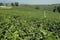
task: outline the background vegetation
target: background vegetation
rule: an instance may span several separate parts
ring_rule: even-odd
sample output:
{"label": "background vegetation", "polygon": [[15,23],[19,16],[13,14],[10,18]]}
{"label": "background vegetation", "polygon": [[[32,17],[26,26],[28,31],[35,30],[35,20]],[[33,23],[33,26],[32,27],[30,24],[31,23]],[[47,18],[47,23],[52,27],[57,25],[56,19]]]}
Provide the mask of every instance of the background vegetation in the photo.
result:
{"label": "background vegetation", "polygon": [[[12,4],[13,7],[10,9],[6,9],[0,8],[0,40],[60,40],[60,12],[59,14],[60,10],[60,8],[58,5],[56,9],[55,6],[56,5],[23,5],[17,6],[19,5],[14,6],[13,3]],[[44,10],[45,12],[45,16],[47,17],[44,17]],[[17,4],[19,3],[15,3]]]}

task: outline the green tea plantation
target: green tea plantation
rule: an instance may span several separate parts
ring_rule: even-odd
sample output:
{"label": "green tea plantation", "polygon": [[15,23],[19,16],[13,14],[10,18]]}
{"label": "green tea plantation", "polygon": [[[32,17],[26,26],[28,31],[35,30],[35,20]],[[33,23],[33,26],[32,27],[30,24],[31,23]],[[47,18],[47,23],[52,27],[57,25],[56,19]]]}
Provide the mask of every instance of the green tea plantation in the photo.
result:
{"label": "green tea plantation", "polygon": [[[0,8],[0,40],[60,40],[60,13],[56,12],[53,12],[52,10],[53,6],[16,6],[18,7],[14,6],[10,9],[4,8]],[[40,8],[37,8],[38,7]],[[45,9],[44,10],[44,8],[45,8]],[[51,9],[51,10],[50,11],[50,9]],[[46,16],[46,17],[45,18],[45,16]]]}

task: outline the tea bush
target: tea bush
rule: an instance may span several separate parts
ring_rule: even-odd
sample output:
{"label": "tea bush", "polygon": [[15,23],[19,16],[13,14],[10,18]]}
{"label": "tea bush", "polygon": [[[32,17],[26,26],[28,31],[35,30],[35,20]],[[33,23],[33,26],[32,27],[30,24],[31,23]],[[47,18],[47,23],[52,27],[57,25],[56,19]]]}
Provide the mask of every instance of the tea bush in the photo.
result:
{"label": "tea bush", "polygon": [[[60,21],[59,22],[56,22],[57,21],[43,20],[42,18],[40,21],[38,18],[32,18],[33,19],[27,20],[27,19],[21,19],[20,16],[16,16],[17,15],[9,16],[9,17],[5,16],[4,18],[3,16],[0,16],[1,17],[1,20],[0,20],[0,40],[50,40],[51,39],[51,40],[58,40],[58,38],[60,37],[59,33],[60,34],[60,27],[59,27],[60,26]],[[45,21],[45,24],[44,21]],[[3,21],[2,21],[3,20]],[[42,20],[42,21],[41,21]],[[58,38],[57,38],[58,37]]]}

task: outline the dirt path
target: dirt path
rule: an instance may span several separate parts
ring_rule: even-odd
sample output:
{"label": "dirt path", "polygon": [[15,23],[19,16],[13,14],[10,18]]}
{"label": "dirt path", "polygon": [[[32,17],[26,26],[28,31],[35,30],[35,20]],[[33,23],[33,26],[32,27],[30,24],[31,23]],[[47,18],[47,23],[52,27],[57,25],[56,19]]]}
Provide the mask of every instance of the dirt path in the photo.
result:
{"label": "dirt path", "polygon": [[7,9],[11,9],[13,7],[11,6],[0,6],[0,8]]}

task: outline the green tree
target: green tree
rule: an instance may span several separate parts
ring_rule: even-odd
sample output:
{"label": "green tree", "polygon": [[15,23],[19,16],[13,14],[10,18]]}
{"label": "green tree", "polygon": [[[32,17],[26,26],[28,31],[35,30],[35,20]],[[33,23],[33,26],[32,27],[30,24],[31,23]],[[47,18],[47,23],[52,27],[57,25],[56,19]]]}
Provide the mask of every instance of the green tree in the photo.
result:
{"label": "green tree", "polygon": [[15,6],[19,6],[19,3],[17,2],[15,2]]}
{"label": "green tree", "polygon": [[11,6],[14,6],[14,3],[11,3]]}
{"label": "green tree", "polygon": [[4,3],[0,3],[0,6],[4,5],[2,4]]}
{"label": "green tree", "polygon": [[57,10],[60,14],[60,6],[59,7],[58,5]]}

